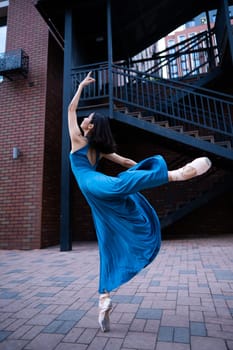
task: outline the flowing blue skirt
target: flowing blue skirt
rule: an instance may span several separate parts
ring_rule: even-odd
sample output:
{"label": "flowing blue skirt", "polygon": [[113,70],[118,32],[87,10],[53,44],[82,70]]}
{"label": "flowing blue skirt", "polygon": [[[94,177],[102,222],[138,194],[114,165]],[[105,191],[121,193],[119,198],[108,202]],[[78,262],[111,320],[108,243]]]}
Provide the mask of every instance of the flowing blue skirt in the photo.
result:
{"label": "flowing blue skirt", "polygon": [[161,245],[161,236],[159,220],[155,210],[144,196],[138,191],[159,186],[168,182],[168,173],[166,163],[162,156],[154,156],[145,159],[129,169],[120,173],[115,177],[105,175],[93,169],[83,171],[83,174],[80,168],[76,171],[75,163],[71,161],[72,169],[82,192],[89,203],[92,213],[98,241],[100,260],[99,293],[110,292],[129,280],[133,277],[142,269],[152,262],[158,253]]}

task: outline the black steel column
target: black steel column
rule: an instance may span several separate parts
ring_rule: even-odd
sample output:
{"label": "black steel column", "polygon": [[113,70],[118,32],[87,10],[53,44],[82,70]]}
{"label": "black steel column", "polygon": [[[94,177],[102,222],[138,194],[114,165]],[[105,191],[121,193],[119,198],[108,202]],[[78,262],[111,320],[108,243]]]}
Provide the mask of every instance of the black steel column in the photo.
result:
{"label": "black steel column", "polygon": [[62,158],[61,162],[62,166],[61,173],[61,206],[60,229],[60,251],[67,251],[72,250],[72,240],[70,226],[70,165],[69,160],[70,144],[70,140],[68,130],[68,123],[67,110],[68,106],[71,96],[71,78],[72,36],[72,13],[70,9],[67,9],[65,15],[65,37],[64,44],[65,42],[64,53],[63,94],[63,104],[62,127]]}
{"label": "black steel column", "polygon": [[109,91],[109,117],[112,118],[113,118],[113,86],[112,67],[113,60],[112,41],[112,30],[111,11],[111,0],[107,0],[107,34],[108,54],[108,71]]}
{"label": "black steel column", "polygon": [[212,38],[211,33],[211,27],[210,22],[209,11],[206,11],[207,24],[208,34],[208,52],[209,58],[208,56],[210,66],[210,70],[214,69],[215,67],[214,51],[213,46]]}

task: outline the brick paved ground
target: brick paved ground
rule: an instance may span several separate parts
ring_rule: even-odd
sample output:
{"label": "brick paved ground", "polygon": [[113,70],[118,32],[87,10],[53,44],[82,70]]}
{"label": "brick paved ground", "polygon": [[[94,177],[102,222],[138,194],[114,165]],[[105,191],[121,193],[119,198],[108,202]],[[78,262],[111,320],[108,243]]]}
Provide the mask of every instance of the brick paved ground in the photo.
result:
{"label": "brick paved ground", "polygon": [[103,333],[99,330],[97,321],[98,283],[98,268],[99,264],[97,243],[77,243],[71,252],[60,252],[58,247],[33,251],[0,251],[0,350],[111,350],[233,350],[233,235],[228,237],[190,240],[164,241],[160,253],[154,262],[131,281],[124,285],[113,293],[114,310],[111,316],[111,332]]}

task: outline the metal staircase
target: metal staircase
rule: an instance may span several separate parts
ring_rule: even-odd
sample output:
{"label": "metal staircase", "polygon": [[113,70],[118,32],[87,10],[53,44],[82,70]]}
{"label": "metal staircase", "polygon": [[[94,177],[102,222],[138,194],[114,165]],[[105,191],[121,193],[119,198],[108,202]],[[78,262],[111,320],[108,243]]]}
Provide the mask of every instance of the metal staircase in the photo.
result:
{"label": "metal staircase", "polygon": [[[112,118],[126,124],[148,131],[153,134],[178,142],[194,149],[199,149],[203,153],[223,160],[230,164],[233,160],[233,97],[225,94],[173,80],[155,79],[149,74],[142,75],[137,71],[115,64],[110,67],[104,62],[100,64],[82,67],[74,70],[72,75],[74,91],[79,83],[91,69],[96,82],[85,89],[82,96],[82,105],[79,111],[79,117],[87,115],[97,108]],[[232,189],[233,185],[232,178],[232,173],[228,165],[226,169],[214,166],[209,173],[202,178],[202,182],[198,186],[182,183],[182,190],[178,190],[179,183],[166,187],[167,199],[161,209],[157,206],[162,228],[165,228],[220,194]],[[173,164],[169,164],[169,167],[177,168],[185,164],[190,158],[180,157]],[[177,197],[177,193],[181,193],[180,198]]]}
{"label": "metal staircase", "polygon": [[[219,156],[231,161],[233,160],[233,96],[220,93],[215,91],[174,80],[156,79],[148,74],[144,73],[142,78],[141,72],[118,65],[114,64],[109,67],[105,61],[97,65],[86,66],[74,69],[72,75],[74,92],[79,82],[92,69],[92,75],[95,79],[95,83],[87,88],[82,96],[83,110],[81,109],[79,113],[80,116],[90,113],[93,109],[93,104],[100,107],[111,117],[120,121],[148,131],[161,136]],[[103,103],[108,104],[103,106]]]}
{"label": "metal staircase", "polygon": [[115,87],[113,97],[115,105],[114,118],[127,123],[147,130],[154,133],[212,153],[233,160],[233,151],[232,147],[233,143],[233,97],[229,95],[221,94],[214,91],[202,88],[198,88],[198,90],[191,85],[179,82],[158,79],[158,80],[151,79],[151,75],[146,75],[142,78],[138,72],[122,67],[113,65],[113,80],[125,83]]}

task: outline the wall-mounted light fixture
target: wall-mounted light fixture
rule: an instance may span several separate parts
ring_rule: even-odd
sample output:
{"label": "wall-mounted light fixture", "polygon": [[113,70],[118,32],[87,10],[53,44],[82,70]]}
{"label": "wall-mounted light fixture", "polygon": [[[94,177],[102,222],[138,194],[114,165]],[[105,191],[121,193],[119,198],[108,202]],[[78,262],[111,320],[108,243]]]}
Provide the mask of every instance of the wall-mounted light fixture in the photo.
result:
{"label": "wall-mounted light fixture", "polygon": [[13,147],[12,152],[12,156],[14,160],[18,159],[21,153],[20,152],[19,148],[17,147]]}

